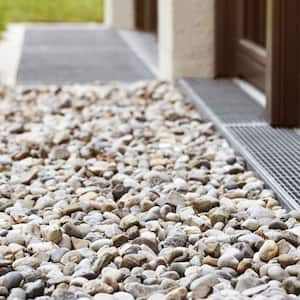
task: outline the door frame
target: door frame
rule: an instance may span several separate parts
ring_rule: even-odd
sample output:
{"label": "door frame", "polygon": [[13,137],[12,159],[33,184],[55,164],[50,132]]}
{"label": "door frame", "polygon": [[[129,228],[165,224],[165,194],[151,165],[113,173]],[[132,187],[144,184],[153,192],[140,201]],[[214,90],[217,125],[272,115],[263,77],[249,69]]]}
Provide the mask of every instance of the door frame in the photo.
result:
{"label": "door frame", "polygon": [[[267,0],[267,38],[266,53],[260,52],[257,53],[257,59],[266,59],[265,78],[264,89],[267,96],[267,102],[268,120],[272,126],[291,127],[300,126],[300,23],[300,0]],[[217,77],[231,77],[235,76],[237,68],[234,57],[234,53],[236,45],[236,40],[239,35],[240,22],[236,17],[239,7],[236,0],[216,0],[216,39],[217,43],[216,60]],[[232,2],[235,2],[234,8],[232,10]]]}
{"label": "door frame", "polygon": [[268,104],[268,114],[271,125],[293,127],[300,126],[300,20],[299,16],[300,8],[300,0],[268,0],[267,35],[268,53],[267,62],[266,85]]}

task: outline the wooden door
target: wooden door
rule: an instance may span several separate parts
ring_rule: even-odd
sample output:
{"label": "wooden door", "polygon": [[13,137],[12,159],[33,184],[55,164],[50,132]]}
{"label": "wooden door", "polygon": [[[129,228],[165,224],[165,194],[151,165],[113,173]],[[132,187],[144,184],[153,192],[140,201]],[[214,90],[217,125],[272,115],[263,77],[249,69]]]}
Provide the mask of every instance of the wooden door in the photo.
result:
{"label": "wooden door", "polygon": [[240,77],[253,84],[267,94],[268,115],[270,124],[274,126],[282,126],[287,127],[300,126],[300,10],[300,0],[216,0],[217,51],[216,68],[218,77]]}
{"label": "wooden door", "polygon": [[237,29],[237,34],[235,42],[236,43],[234,56],[236,69],[235,70],[237,76],[242,78],[251,83],[260,89],[265,90],[266,53],[266,21],[267,17],[266,0],[238,0],[237,5],[237,10],[238,14],[236,15]]}
{"label": "wooden door", "polygon": [[219,42],[218,68],[221,75],[229,75],[235,77],[239,77],[251,83],[260,89],[265,90],[266,53],[267,0],[222,0],[216,3],[219,7],[218,12],[220,18],[217,25],[219,36],[218,42]]}
{"label": "wooden door", "polygon": [[270,124],[274,126],[293,127],[300,127],[300,36],[300,0],[268,0],[267,45],[267,54],[266,89],[269,120]]}

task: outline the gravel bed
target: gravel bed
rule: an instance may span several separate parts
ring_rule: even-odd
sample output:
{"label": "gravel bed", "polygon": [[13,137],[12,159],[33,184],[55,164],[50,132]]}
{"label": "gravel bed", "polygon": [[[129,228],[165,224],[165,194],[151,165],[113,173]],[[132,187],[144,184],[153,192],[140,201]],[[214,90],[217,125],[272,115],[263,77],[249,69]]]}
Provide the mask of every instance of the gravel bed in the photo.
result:
{"label": "gravel bed", "polygon": [[299,299],[300,287],[300,211],[288,212],[280,206],[272,191],[265,188],[263,182],[247,169],[245,162],[214,129],[211,123],[203,121],[198,113],[171,84],[160,82],[141,82],[129,85],[117,83],[87,86],[0,89],[0,300],[38,299],[123,300],[141,299],[158,300],[208,299],[217,300],[255,299],[260,300],[270,299],[279,300]]}

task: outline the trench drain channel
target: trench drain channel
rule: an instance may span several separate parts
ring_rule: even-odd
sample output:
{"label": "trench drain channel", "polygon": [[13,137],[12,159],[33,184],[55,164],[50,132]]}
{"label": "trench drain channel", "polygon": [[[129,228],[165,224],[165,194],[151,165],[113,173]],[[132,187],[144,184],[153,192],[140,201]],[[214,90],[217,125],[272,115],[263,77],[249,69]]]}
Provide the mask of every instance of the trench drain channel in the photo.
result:
{"label": "trench drain channel", "polygon": [[289,209],[300,209],[300,136],[295,129],[274,128],[270,127],[265,119],[265,109],[237,86],[232,80],[219,80],[189,79],[187,80],[180,80],[178,83],[182,90],[201,111],[207,119],[211,120],[224,137],[228,140],[238,153],[244,157],[251,168],[259,175],[269,188],[275,192],[282,205]]}

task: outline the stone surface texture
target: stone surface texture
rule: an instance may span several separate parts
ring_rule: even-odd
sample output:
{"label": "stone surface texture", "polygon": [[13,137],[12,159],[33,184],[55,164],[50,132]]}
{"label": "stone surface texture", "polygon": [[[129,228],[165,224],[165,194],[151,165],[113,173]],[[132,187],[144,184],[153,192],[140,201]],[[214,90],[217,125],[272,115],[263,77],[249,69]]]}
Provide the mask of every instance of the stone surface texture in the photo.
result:
{"label": "stone surface texture", "polygon": [[114,83],[85,86],[53,87],[0,89],[0,299],[37,299],[41,300],[76,299],[144,300],[149,299],[191,299],[232,300],[300,299],[300,217],[298,211],[289,212],[280,206],[273,192],[265,187],[261,180],[248,170],[245,162],[215,130],[212,124],[204,120],[188,101],[171,84],[154,81],[129,84]]}

